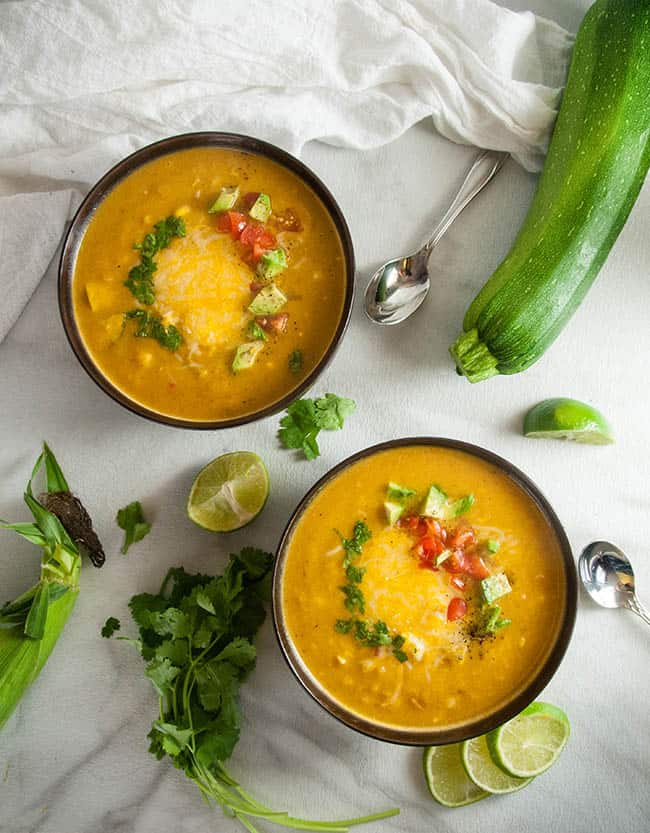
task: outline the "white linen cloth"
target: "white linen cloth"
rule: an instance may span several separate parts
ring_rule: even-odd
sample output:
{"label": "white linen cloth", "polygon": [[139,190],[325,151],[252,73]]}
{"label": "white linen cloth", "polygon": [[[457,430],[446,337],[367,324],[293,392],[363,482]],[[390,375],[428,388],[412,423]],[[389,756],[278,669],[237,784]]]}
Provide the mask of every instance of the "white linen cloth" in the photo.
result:
{"label": "white linen cloth", "polygon": [[263,137],[297,154],[309,139],[358,148],[370,148],[393,140],[418,121],[430,115],[438,132],[455,141],[509,151],[527,170],[538,170],[548,141],[571,50],[572,36],[559,26],[529,13],[514,13],[485,0],[251,0],[238,4],[207,0],[159,0],[143,3],[126,0],[28,0],[0,3],[0,294],[0,343],[14,323],[54,255],[67,222],[88,187],[115,162],[144,144],[168,135],[197,130],[229,130]]}

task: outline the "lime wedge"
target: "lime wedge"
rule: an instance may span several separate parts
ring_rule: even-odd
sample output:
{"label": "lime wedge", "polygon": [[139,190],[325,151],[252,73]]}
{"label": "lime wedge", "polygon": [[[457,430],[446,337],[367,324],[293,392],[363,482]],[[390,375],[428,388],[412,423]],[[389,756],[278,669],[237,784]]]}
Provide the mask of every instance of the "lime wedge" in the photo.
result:
{"label": "lime wedge", "polygon": [[433,798],[439,803],[447,807],[457,807],[470,804],[487,797],[489,793],[478,787],[468,776],[464,769],[461,757],[461,744],[457,743],[445,746],[429,747],[425,749],[423,759],[424,772],[428,787]]}
{"label": "lime wedge", "polygon": [[570,732],[569,722],[565,713],[556,706],[536,701],[514,718],[486,736],[488,748],[494,762],[508,774],[520,778],[532,778],[547,770],[555,761],[567,742]]}
{"label": "lime wedge", "polygon": [[469,778],[480,788],[491,794],[501,794],[513,792],[521,789],[531,782],[533,778],[519,778],[509,775],[492,761],[485,736],[481,736],[464,742],[461,751],[462,763]]}
{"label": "lime wedge", "polygon": [[251,452],[239,451],[223,455],[215,459],[202,469],[194,481],[188,498],[187,511],[189,518],[201,527],[214,532],[229,532],[240,528],[250,523],[262,510],[269,495],[269,478],[265,465],[259,456]]}
{"label": "lime wedge", "polygon": [[565,398],[553,398],[542,401],[529,410],[524,419],[523,433],[526,437],[535,438],[566,439],[589,444],[609,444],[614,442],[612,431],[605,417],[596,408],[577,400]]}

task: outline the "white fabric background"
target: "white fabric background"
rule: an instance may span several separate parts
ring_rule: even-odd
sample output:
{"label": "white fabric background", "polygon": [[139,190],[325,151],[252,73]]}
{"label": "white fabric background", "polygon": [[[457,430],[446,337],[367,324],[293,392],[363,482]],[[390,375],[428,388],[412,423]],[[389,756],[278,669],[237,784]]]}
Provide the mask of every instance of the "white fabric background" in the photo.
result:
{"label": "white fabric background", "polygon": [[[471,386],[456,376],[445,350],[457,333],[468,302],[508,249],[532,196],[536,178],[511,161],[447,234],[432,258],[435,283],[425,306],[407,326],[380,330],[364,319],[361,300],[365,278],[381,261],[418,243],[443,211],[474,152],[443,140],[425,121],[388,145],[364,151],[308,143],[302,156],[334,191],[350,224],[360,269],[351,326],[336,358],[313,392],[333,391],[357,399],[359,410],[342,432],[323,436],[323,456],[312,463],[298,462],[275,439],[278,418],[224,432],[188,432],[147,423],[114,404],[85,376],[64,339],[56,304],[56,270],[52,265],[20,319],[0,346],[0,508],[2,516],[24,517],[20,496],[43,437],[51,443],[69,477],[91,509],[110,558],[102,571],[84,566],[82,592],[75,613],[44,672],[2,732],[0,746],[0,833],[234,833],[239,827],[206,807],[184,775],[148,756],[146,738],[156,701],[139,661],[123,644],[101,640],[97,633],[108,615],[118,615],[127,628],[129,595],[156,587],[169,565],[182,563],[191,569],[220,571],[228,552],[248,543],[274,548],[290,512],[307,489],[334,464],[363,447],[392,437],[422,434],[450,436],[481,444],[512,460],[538,483],[561,517],[576,552],[596,537],[614,540],[633,557],[642,598],[650,602],[650,570],[645,523],[650,513],[646,471],[650,441],[647,357],[650,353],[648,302],[650,192],[647,184],[601,275],[567,329],[543,359],[526,373]],[[344,817],[397,804],[402,816],[362,829],[372,833],[545,833],[551,829],[581,833],[646,833],[650,814],[647,692],[650,688],[648,632],[630,613],[600,611],[581,596],[576,631],[565,660],[543,696],[567,709],[572,725],[572,739],[556,766],[525,791],[452,812],[432,804],[420,773],[420,752],[370,741],[335,723],[298,688],[281,658],[270,623],[261,631],[259,667],[243,689],[244,731],[231,768],[261,799],[312,817]],[[183,505],[194,474],[211,457],[237,448],[257,450],[267,462],[272,477],[272,496],[262,516],[248,529],[225,539],[198,530],[185,518]],[[539,398],[566,394],[596,403],[608,413],[617,434],[616,446],[597,448],[529,441],[520,436],[521,416]],[[0,599],[18,595],[37,574],[34,549],[5,532],[0,539]],[[113,521],[117,507],[139,498],[153,522],[153,532],[124,558],[118,552],[122,534]],[[576,23],[585,4],[536,2],[536,11],[556,15],[568,26]],[[35,256],[26,236],[23,257]]]}
{"label": "white fabric background", "polygon": [[163,0],[141,4],[131,0],[28,0],[0,4],[0,289],[7,301],[0,308],[0,342],[16,319],[53,254],[65,222],[78,205],[80,196],[115,162],[147,143],[171,134],[210,129],[250,133],[297,153],[312,138],[354,148],[377,147],[395,138],[419,120],[431,116],[438,130],[452,140],[511,151],[528,169],[539,169],[563,84],[572,38],[561,26],[528,13],[514,13],[483,0],[338,0],[334,3],[306,0],[252,0],[239,4],[199,0]]}

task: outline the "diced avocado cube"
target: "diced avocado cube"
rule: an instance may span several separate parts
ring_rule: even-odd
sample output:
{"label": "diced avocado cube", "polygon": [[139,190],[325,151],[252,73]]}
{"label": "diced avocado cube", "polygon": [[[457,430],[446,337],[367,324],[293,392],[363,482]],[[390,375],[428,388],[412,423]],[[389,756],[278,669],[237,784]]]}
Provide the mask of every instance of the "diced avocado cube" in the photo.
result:
{"label": "diced avocado cube", "polygon": [[446,517],[449,519],[454,518],[466,513],[470,509],[474,502],[474,496],[472,493],[453,502],[448,505]]}
{"label": "diced avocado cube", "polygon": [[422,514],[426,516],[449,520],[457,517],[467,512],[474,502],[474,496],[471,494],[452,502],[450,502],[446,493],[438,486],[432,484],[427,495],[422,510]]}
{"label": "diced avocado cube", "polygon": [[264,346],[263,342],[259,341],[244,343],[238,346],[232,363],[232,369],[233,373],[237,373],[242,370],[252,367],[256,360],[257,356]]}
{"label": "diced avocado cube", "polygon": [[422,510],[422,514],[429,517],[444,518],[447,505],[447,494],[436,485],[432,485],[427,493]]}
{"label": "diced avocado cube", "polygon": [[394,501],[404,500],[416,494],[416,491],[414,490],[391,481],[388,483],[387,492],[389,500],[396,500]]}
{"label": "diced avocado cube", "polygon": [[500,542],[494,539],[490,539],[486,541],[486,546],[489,552],[494,554],[499,551],[500,547]]}
{"label": "diced avocado cube", "polygon": [[511,592],[511,586],[505,573],[500,573],[481,580],[481,589],[485,602],[490,605],[499,598]]}
{"label": "diced avocado cube", "polygon": [[270,197],[266,194],[260,193],[249,211],[249,215],[260,222],[266,223],[270,216],[272,210]]}
{"label": "diced avocado cube", "polygon": [[232,187],[223,187],[215,201],[208,210],[208,213],[216,213],[226,211],[233,208],[239,196],[239,186],[234,186]]}
{"label": "diced avocado cube", "polygon": [[271,283],[260,290],[251,303],[248,308],[253,315],[269,315],[278,312],[287,302],[287,298],[275,284]]}
{"label": "diced avocado cube", "polygon": [[258,276],[265,280],[271,279],[283,271],[287,268],[287,262],[285,250],[281,248],[277,248],[266,252],[261,256],[257,266],[257,272]]}
{"label": "diced avocado cube", "polygon": [[404,512],[405,508],[402,504],[388,500],[384,502],[384,507],[389,525],[393,526],[397,522]]}

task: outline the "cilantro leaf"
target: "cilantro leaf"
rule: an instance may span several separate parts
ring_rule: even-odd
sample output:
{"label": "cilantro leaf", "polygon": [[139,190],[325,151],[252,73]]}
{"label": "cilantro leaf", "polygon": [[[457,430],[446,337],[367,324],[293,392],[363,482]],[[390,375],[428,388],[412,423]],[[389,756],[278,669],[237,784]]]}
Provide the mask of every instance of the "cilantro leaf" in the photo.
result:
{"label": "cilantro leaf", "polygon": [[160,660],[155,660],[148,665],[145,674],[153,683],[160,696],[164,696],[171,688],[173,682],[180,673],[180,669],[172,664],[168,657]]}
{"label": "cilantro leaf", "polygon": [[179,348],[183,340],[181,333],[174,325],[170,324],[166,327],[159,316],[147,310],[137,308],[124,312],[125,320],[134,320],[138,323],[134,335],[138,337],[151,338],[157,341],[163,347],[173,352]]}
{"label": "cilantro leaf", "polygon": [[310,460],[314,459],[320,455],[317,437],[321,430],[340,430],[343,426],[345,419],[354,412],[356,406],[353,400],[343,398],[328,392],[324,397],[317,399],[299,399],[289,405],[286,416],[282,417],[278,434],[280,441],[286,448],[301,449],[306,459]]}
{"label": "cilantro leaf", "polygon": [[288,360],[288,367],[291,373],[296,374],[300,373],[303,368],[303,354],[301,350],[297,349],[290,353]]}
{"label": "cilantro leaf", "polygon": [[355,584],[351,584],[340,587],[345,596],[345,607],[351,612],[357,610],[361,613],[365,613],[365,598],[360,588]]}
{"label": "cilantro leaf", "polygon": [[170,607],[159,613],[152,613],[149,618],[151,630],[160,635],[170,635],[175,638],[181,638],[190,636],[193,630],[189,615],[178,609]]}
{"label": "cilantro leaf", "polygon": [[343,398],[331,393],[326,393],[324,397],[315,400],[316,422],[319,428],[329,430],[339,430],[343,427],[345,419],[353,413],[356,409],[356,404],[352,399]]}
{"label": "cilantro leaf", "polygon": [[141,505],[139,501],[135,501],[117,511],[116,521],[119,527],[125,531],[125,539],[121,551],[125,555],[131,545],[141,540],[149,533],[151,526],[146,520]]}
{"label": "cilantro leaf", "polygon": [[111,638],[115,632],[120,630],[121,624],[117,618],[113,617],[109,617],[106,621],[104,625],[101,630],[101,636],[105,638]]}

